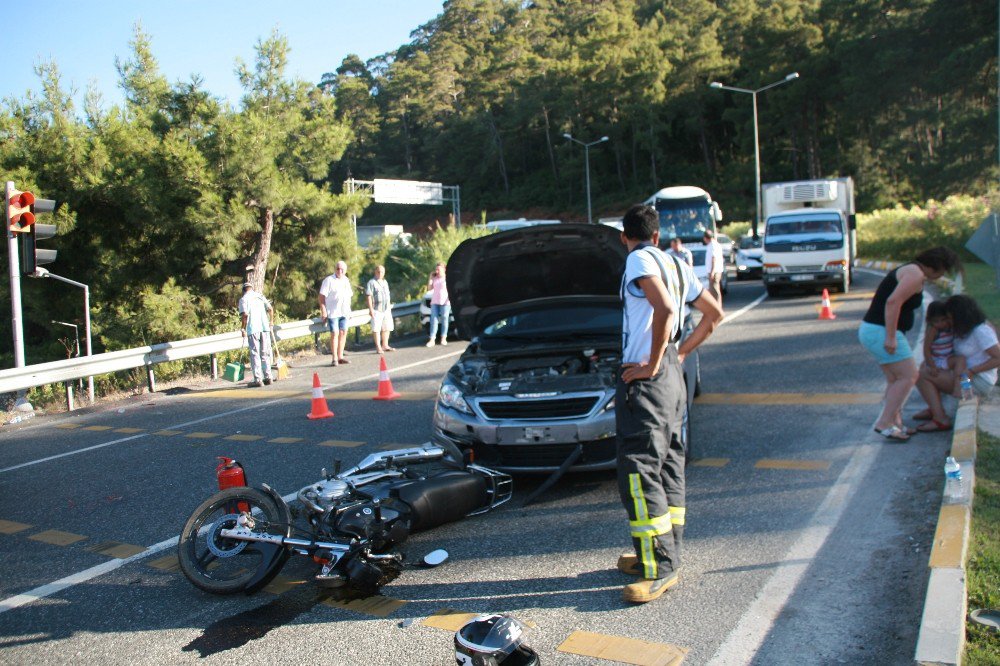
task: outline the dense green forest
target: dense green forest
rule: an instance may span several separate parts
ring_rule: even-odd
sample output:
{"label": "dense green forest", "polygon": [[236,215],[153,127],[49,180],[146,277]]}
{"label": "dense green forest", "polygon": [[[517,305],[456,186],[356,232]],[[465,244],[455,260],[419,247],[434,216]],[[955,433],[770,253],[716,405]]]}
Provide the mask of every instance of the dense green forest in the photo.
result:
{"label": "dense green forest", "polygon": [[[607,135],[610,141],[591,148],[590,161],[595,216],[616,213],[664,185],[701,184],[720,201],[728,219],[749,219],[753,209],[753,122],[750,96],[710,89],[711,80],[752,90],[799,71],[799,79],[758,96],[763,181],[853,175],[861,210],[990,190],[997,179],[997,4],[972,0],[449,0],[435,19],[413,31],[410,42],[367,62],[350,55],[317,82],[297,81],[285,74],[290,44],[276,31],[261,38],[254,61],[234,68],[245,95],[232,106],[217,99],[197,77],[171,84],[158,70],[156,37],[136,30],[131,52],[116,61],[126,102],[109,106],[91,92],[77,109],[53,62],[39,66],[40,92],[4,101],[0,110],[0,173],[23,188],[58,201],[55,272],[91,285],[96,352],[235,328],[234,308],[247,269],[288,320],[313,314],[315,285],[340,257],[352,262],[352,277],[360,281],[365,257],[354,245],[348,220],[369,202],[342,194],[344,178],[397,177],[461,185],[464,221],[523,215],[585,220],[584,151],[563,133],[588,141]],[[50,280],[23,280],[29,364],[65,356],[50,320],[80,321],[80,293]],[[401,222],[398,208],[371,210],[364,220]],[[430,259],[441,245],[416,250],[412,257]],[[0,330],[0,350],[10,350],[10,330]]]}

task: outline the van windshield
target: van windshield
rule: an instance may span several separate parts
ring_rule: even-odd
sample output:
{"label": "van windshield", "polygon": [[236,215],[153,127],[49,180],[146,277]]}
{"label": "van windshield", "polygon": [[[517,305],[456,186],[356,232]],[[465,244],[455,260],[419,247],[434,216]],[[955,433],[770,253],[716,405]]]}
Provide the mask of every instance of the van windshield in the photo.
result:
{"label": "van windshield", "polygon": [[772,218],[767,221],[764,240],[765,249],[771,251],[796,251],[834,249],[842,247],[844,239],[843,222],[837,214],[803,214]]}

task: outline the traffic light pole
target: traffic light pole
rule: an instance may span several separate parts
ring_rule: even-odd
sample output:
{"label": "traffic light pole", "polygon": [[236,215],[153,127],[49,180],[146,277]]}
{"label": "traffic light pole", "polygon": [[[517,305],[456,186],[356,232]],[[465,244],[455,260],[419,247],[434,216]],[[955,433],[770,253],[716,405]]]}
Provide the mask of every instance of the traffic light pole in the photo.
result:
{"label": "traffic light pole", "polygon": [[[12,313],[12,323],[14,358],[15,367],[25,367],[25,360],[23,334],[18,241],[15,234],[7,228],[8,242],[8,257],[10,290]],[[33,406],[26,400],[26,391],[19,391],[15,404],[16,411],[33,412]],[[14,188],[14,183],[9,180],[6,184],[6,193],[9,198],[9,192]]]}
{"label": "traffic light pole", "polygon": [[[84,293],[84,320],[86,347],[86,356],[92,356],[92,346],[90,312],[89,301],[89,286],[85,284],[54,274],[43,268],[36,268],[36,275],[45,278],[51,278],[82,289]],[[95,399],[94,382],[92,375],[87,378],[88,384],[88,395],[90,403],[93,404]]]}

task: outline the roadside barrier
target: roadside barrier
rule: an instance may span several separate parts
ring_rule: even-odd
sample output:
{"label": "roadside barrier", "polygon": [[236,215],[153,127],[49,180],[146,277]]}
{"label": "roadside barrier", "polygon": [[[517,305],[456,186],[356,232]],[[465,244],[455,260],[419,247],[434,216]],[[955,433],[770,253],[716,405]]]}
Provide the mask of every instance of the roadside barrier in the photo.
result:
{"label": "roadside barrier", "polygon": [[[66,387],[67,409],[73,410],[73,382],[88,377],[145,367],[150,392],[156,392],[154,368],[155,364],[203,356],[211,356],[212,379],[218,379],[217,353],[239,350],[244,344],[240,330],[231,332],[110,352],[15,368],[0,370],[0,394],[25,390],[49,384],[64,383]],[[276,325],[273,329],[275,340],[282,341],[326,332],[326,323],[319,317]],[[393,306],[393,317],[398,318],[419,315],[419,300]],[[348,319],[348,327],[355,328],[370,323],[370,317],[367,310],[355,310]]]}

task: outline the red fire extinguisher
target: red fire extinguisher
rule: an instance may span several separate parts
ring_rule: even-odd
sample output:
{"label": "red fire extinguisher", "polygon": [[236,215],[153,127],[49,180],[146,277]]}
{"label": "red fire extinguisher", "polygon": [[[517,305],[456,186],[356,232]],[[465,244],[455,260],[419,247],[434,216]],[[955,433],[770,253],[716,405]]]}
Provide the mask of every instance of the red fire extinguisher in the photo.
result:
{"label": "red fire extinguisher", "polygon": [[[246,481],[245,471],[242,465],[238,461],[225,457],[218,457],[220,462],[216,468],[216,473],[219,490],[236,487],[245,487],[248,485]],[[244,502],[237,502],[237,508],[239,512],[250,512],[249,505]]]}

